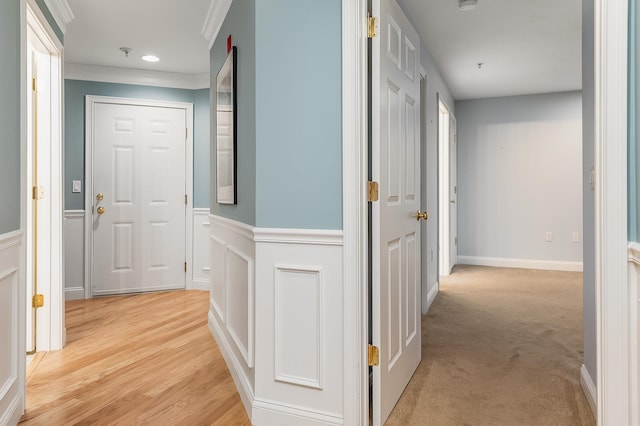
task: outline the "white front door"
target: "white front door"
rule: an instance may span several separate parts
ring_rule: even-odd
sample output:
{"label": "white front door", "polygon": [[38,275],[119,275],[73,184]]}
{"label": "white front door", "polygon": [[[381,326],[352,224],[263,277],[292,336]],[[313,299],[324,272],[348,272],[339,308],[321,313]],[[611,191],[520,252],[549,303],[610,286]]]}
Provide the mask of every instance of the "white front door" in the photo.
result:
{"label": "white front door", "polygon": [[449,113],[450,120],[449,133],[449,148],[450,152],[449,157],[449,171],[450,175],[449,180],[449,240],[450,238],[449,247],[450,251],[449,258],[449,273],[457,263],[458,246],[457,225],[457,137],[457,128],[455,116]]}
{"label": "white front door", "polygon": [[420,62],[420,39],[407,18],[394,0],[374,0],[373,15],[379,17],[379,35],[373,39],[372,68],[372,177],[379,182],[379,201],[372,204],[372,251],[373,304],[372,308],[373,344],[379,347],[379,366],[373,368],[373,425],[382,425],[389,415],[421,360],[421,329],[420,325],[421,275],[420,255],[421,247],[421,221],[415,217],[420,208],[420,76],[418,71]]}
{"label": "white front door", "polygon": [[110,103],[95,103],[93,114],[93,185],[92,192],[93,248],[92,295],[99,295],[185,288],[185,220],[186,208],[185,169],[186,113],[184,109]]}

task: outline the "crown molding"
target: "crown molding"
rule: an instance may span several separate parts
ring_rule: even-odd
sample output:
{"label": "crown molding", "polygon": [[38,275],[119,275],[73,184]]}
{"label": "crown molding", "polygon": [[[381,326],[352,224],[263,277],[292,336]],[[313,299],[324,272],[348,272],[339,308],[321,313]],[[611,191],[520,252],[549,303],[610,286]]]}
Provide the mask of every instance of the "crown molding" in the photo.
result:
{"label": "crown molding", "polygon": [[66,25],[72,21],[75,17],[70,6],[66,0],[44,0],[45,3],[63,34],[66,32]]}
{"label": "crown molding", "polygon": [[209,50],[215,41],[233,0],[212,0],[201,31],[203,36],[208,42]]}
{"label": "crown molding", "polygon": [[209,73],[195,74],[174,73],[148,70],[129,69],[125,68],[92,65],[72,63],[65,63],[64,70],[64,79],[140,85],[194,90],[209,88],[210,84],[210,78]]}

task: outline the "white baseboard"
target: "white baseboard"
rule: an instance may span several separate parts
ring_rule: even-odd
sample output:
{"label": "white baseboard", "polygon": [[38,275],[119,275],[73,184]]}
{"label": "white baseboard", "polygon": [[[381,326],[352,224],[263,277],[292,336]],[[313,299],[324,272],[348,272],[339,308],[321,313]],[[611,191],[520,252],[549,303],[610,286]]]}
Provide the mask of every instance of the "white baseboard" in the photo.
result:
{"label": "white baseboard", "polygon": [[66,288],[64,289],[65,293],[65,300],[76,300],[85,299],[85,291],[84,287],[72,287],[70,288]]}
{"label": "white baseboard", "polygon": [[18,424],[19,421],[24,411],[24,403],[22,397],[17,394],[9,404],[4,414],[0,419],[0,425],[9,425]]}
{"label": "white baseboard", "polygon": [[343,418],[333,415],[301,408],[290,405],[286,405],[264,400],[255,400],[254,403],[252,417],[252,423],[258,425],[271,425],[312,426],[344,425]]}
{"label": "white baseboard", "polygon": [[193,278],[190,289],[195,290],[210,291],[210,280],[194,279]]}
{"label": "white baseboard", "polygon": [[254,393],[248,379],[242,376],[242,367],[233,352],[222,330],[218,324],[211,310],[208,312],[208,326],[218,345],[221,353],[231,374],[249,419],[254,423],[252,417],[252,408],[254,401]]}
{"label": "white baseboard", "polygon": [[428,293],[427,298],[427,305],[426,309],[424,313],[428,312],[428,311],[435,300],[439,292],[439,283],[440,282],[436,281],[431,289]]}
{"label": "white baseboard", "polygon": [[595,418],[597,418],[597,398],[596,387],[591,377],[584,364],[580,367],[580,384],[589,405],[593,413]]}
{"label": "white baseboard", "polygon": [[480,257],[476,256],[457,256],[458,264],[484,266],[531,269],[560,271],[583,272],[583,262],[545,260],[506,258]]}

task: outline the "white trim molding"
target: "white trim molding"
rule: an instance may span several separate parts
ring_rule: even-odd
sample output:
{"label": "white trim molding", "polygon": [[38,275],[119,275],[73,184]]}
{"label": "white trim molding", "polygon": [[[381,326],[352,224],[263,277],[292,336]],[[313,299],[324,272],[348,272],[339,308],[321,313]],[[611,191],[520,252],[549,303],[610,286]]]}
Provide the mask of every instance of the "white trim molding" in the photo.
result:
{"label": "white trim molding", "polygon": [[580,384],[589,406],[593,414],[597,419],[597,403],[596,401],[597,397],[596,395],[597,393],[595,385],[585,365],[583,364],[580,369]]}
{"label": "white trim molding", "polygon": [[196,90],[209,88],[210,84],[210,73],[194,74],[177,73],[149,70],[127,69],[123,68],[72,63],[65,63],[64,74],[64,79],[74,80],[91,81],[111,83],[150,86]]}
{"label": "white trim molding", "polygon": [[211,49],[216,39],[232,3],[232,0],[212,0],[203,25],[201,32],[203,36],[208,42],[209,49]]}
{"label": "white trim molding", "polygon": [[287,424],[344,424],[344,405],[354,397],[344,394],[344,335],[337,330],[344,330],[343,246],[341,230],[320,230],[258,228],[229,219],[210,214],[211,272],[209,324],[231,372],[248,414],[254,424],[272,425]]}
{"label": "white trim molding", "polygon": [[511,268],[518,268],[544,270],[562,271],[579,272],[583,271],[583,262],[547,260],[529,259],[505,258],[480,257],[476,256],[465,256],[459,255],[457,264],[464,265],[472,265]]}
{"label": "white trim molding", "polygon": [[369,379],[367,359],[368,331],[368,229],[368,207],[366,195],[366,186],[368,167],[367,137],[368,115],[368,96],[367,83],[368,79],[366,26],[367,0],[342,0],[342,116],[343,234],[343,334],[344,382],[343,386],[344,404],[344,425],[369,425]]}
{"label": "white trim molding", "polygon": [[70,6],[66,0],[44,0],[45,3],[63,34],[66,33],[66,25],[70,23],[75,17]]}
{"label": "white trim molding", "polygon": [[427,297],[427,305],[422,314],[426,314],[439,294],[439,282],[436,281],[432,288],[429,291]]}
{"label": "white trim molding", "polygon": [[630,394],[630,423],[635,425],[640,424],[640,409],[637,404],[640,399],[640,291],[640,243],[632,242],[628,246],[628,276],[629,308],[629,357],[630,361],[629,366]]}
{"label": "white trim molding", "polygon": [[629,294],[627,282],[628,267],[627,262],[627,147],[628,1],[595,0],[594,5],[594,58],[595,108],[594,112],[595,142],[595,217],[596,226],[595,241],[597,335],[597,379],[598,425],[631,425],[631,406],[638,403],[630,400],[629,317]]}

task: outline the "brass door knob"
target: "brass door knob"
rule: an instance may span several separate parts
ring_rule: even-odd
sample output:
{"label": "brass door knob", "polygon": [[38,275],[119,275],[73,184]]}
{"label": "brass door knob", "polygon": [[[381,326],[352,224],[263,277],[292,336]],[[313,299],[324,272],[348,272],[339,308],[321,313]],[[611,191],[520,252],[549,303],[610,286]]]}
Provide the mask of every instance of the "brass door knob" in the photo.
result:
{"label": "brass door knob", "polygon": [[102,193],[98,193],[96,196],[96,200],[98,201],[102,201],[104,199],[104,195]]}
{"label": "brass door knob", "polygon": [[101,206],[97,208],[97,213],[101,215],[105,213],[105,208],[102,206]]}
{"label": "brass door knob", "polygon": [[418,210],[415,214],[414,216],[418,221],[422,219],[423,220],[428,220],[428,212],[421,212]]}

